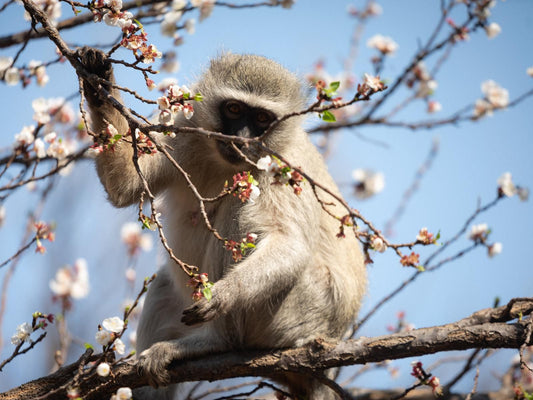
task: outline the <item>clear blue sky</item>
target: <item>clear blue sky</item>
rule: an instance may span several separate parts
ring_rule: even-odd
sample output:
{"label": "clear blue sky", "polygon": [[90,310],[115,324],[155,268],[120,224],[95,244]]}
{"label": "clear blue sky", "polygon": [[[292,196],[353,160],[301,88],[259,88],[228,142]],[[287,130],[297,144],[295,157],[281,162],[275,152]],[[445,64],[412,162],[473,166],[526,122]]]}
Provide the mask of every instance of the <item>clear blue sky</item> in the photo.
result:
{"label": "clear blue sky", "polygon": [[[349,186],[345,186],[345,194],[350,203],[381,228],[390,217],[436,138],[440,141],[439,153],[395,229],[393,240],[400,242],[412,241],[420,228],[426,226],[432,231],[441,231],[443,241],[454,235],[480,202],[485,203],[495,198],[497,178],[505,171],[512,172],[515,182],[533,189],[533,114],[531,97],[518,106],[477,122],[414,132],[398,128],[368,127],[337,134],[329,164],[332,175],[341,183],[350,183],[352,169],[360,167],[383,171],[386,181],[385,190],[373,199],[360,202],[353,197]],[[121,301],[128,292],[121,274],[127,263],[119,235],[121,223],[135,219],[135,210],[115,210],[106,201],[90,162],[83,162],[59,184],[44,211],[45,219],[58,221],[57,239],[45,256],[30,254],[23,258],[9,287],[8,308],[1,334],[7,342],[0,357],[4,359],[11,351],[9,339],[18,324],[30,320],[32,311],[57,312],[59,306],[51,303],[48,282],[58,268],[82,256],[88,260],[92,289],[89,297],[76,303],[69,321],[73,334],[83,342],[93,342],[97,324],[104,318],[118,314]],[[490,306],[498,295],[505,302],[514,297],[532,295],[533,275],[529,261],[533,216],[533,202],[521,203],[515,196],[477,219],[476,223],[487,222],[492,229],[491,239],[503,242],[503,253],[490,260],[482,248],[433,274],[425,275],[372,318],[360,333],[366,336],[384,334],[399,310],[406,310],[408,321],[419,327],[447,323],[464,317],[476,310]],[[177,49],[181,69],[177,75],[181,83],[192,82],[211,57],[222,51],[257,53],[274,59],[303,76],[319,58],[326,60],[326,67],[333,76],[341,71],[355,21],[346,14],[347,4],[362,6],[363,2],[301,0],[290,10],[263,8],[244,10],[215,9],[211,17],[198,24],[195,35],[185,35],[185,43]],[[529,0],[498,1],[490,19],[502,27],[501,35],[489,41],[482,31],[459,45],[437,77],[439,85],[434,96],[444,107],[436,117],[448,115],[481,97],[480,84],[490,78],[508,89],[512,100],[533,87],[533,78],[526,76],[526,68],[533,65],[533,3]],[[403,70],[419,45],[431,32],[438,18],[439,2],[423,0],[397,1],[381,1],[383,15],[369,21],[353,73],[360,77],[371,70],[369,59],[375,52],[365,47],[366,40],[377,33],[392,37],[399,45],[398,51],[387,62],[381,78],[392,80]],[[21,126],[31,124],[31,100],[36,97],[68,96],[76,91],[76,79],[71,69],[56,65],[49,68],[50,82],[43,90],[32,85],[23,91],[2,85],[0,99],[4,128],[0,134],[0,148],[9,147]],[[6,201],[7,223],[0,231],[0,262],[16,252],[22,233],[21,221],[38,199],[23,188]],[[397,258],[391,254],[375,255],[373,265],[369,267],[370,281],[364,312],[413,272],[399,266]],[[0,381],[0,391],[45,373],[54,346],[42,346],[8,366]],[[65,31],[65,38],[74,45],[108,43],[117,31],[100,25],[89,24],[80,31]],[[409,386],[409,361],[397,361],[401,374],[396,382],[377,374],[357,383],[366,386]],[[503,352],[490,360],[481,376],[480,388],[496,388],[491,371],[502,371],[514,353]],[[1,15],[1,36],[23,28],[20,6],[14,5]],[[44,40],[30,45],[22,60],[53,58],[53,48]],[[400,115],[402,120],[416,121],[426,119],[425,107],[418,102]],[[141,75],[117,71],[121,84],[143,91]],[[158,37],[158,25],[146,25],[149,35],[161,50],[168,49],[172,41]],[[140,276],[155,270],[153,252],[139,262]],[[456,367],[434,371],[441,377],[451,376]],[[460,388],[470,391],[472,376],[465,379]],[[455,251],[469,245],[465,236],[455,247]],[[402,97],[387,102],[386,109],[391,109]],[[385,148],[361,137],[387,143]],[[82,351],[74,344],[71,352],[76,355]],[[419,249],[423,259],[430,249]],[[70,16],[70,10],[64,4],[63,13]],[[309,126],[319,121],[310,116]],[[13,48],[0,54],[13,55]]]}

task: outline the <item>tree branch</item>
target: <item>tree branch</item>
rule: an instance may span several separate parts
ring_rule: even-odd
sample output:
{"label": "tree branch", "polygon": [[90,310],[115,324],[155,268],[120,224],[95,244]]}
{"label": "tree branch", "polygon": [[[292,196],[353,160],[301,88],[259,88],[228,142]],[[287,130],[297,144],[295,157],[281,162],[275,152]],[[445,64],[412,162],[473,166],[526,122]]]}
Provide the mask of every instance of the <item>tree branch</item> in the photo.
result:
{"label": "tree branch", "polygon": [[[533,313],[533,298],[512,299],[506,306],[481,310],[455,323],[371,338],[362,337],[356,340],[348,340],[336,343],[317,340],[301,348],[269,351],[249,351],[212,355],[189,361],[176,361],[171,365],[172,383],[202,380],[214,380],[250,376],[262,376],[274,379],[283,373],[292,372],[309,375],[328,368],[426,355],[444,351],[461,350],[479,348],[512,348],[519,349],[525,342],[527,335],[527,320],[523,319]],[[90,394],[82,397],[87,400],[107,397],[120,387],[126,386],[135,388],[147,385],[147,378],[138,375],[136,361],[128,361],[113,366],[113,377],[102,378],[91,372],[79,379],[80,395],[94,389]],[[55,387],[66,386],[74,379],[78,370],[76,363],[62,368],[55,373],[25,384],[0,395],[0,400],[29,399],[39,397],[50,399],[65,399],[65,391],[59,391],[47,396]],[[533,344],[533,340],[529,338],[527,345]]]}

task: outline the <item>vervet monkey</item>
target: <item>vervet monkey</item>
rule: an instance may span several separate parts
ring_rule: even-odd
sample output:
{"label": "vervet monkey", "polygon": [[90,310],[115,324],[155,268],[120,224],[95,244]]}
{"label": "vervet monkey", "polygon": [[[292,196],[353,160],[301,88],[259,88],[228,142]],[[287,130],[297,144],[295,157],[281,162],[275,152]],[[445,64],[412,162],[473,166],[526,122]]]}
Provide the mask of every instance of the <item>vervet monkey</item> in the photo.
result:
{"label": "vervet monkey", "polygon": [[[168,367],[171,361],[242,349],[274,349],[301,346],[317,338],[339,339],[354,320],[366,287],[366,271],[357,240],[351,235],[338,239],[339,221],[324,211],[309,183],[303,183],[301,195],[296,195],[291,187],[273,184],[270,174],[246,163],[230,144],[200,134],[180,133],[175,138],[159,135],[156,139],[167,145],[172,156],[188,173],[192,182],[204,197],[213,197],[220,193],[225,181],[238,172],[249,170],[258,182],[261,193],[254,202],[243,202],[230,195],[216,202],[206,203],[207,213],[213,226],[222,237],[238,241],[249,233],[258,235],[256,247],[239,262],[234,262],[229,251],[208,230],[199,215],[199,204],[182,176],[162,153],[139,157],[140,168],[153,193],[158,195],[168,241],[177,257],[207,273],[213,283],[212,300],[192,301],[187,275],[170,260],[159,270],[156,280],[150,285],[138,328],[137,345],[140,367],[153,387],[169,385]],[[175,125],[201,128],[234,136],[257,137],[277,118],[305,107],[304,87],[299,79],[275,62],[260,56],[225,54],[212,60],[209,68],[192,89],[202,94],[205,100],[194,104],[194,115],[191,119],[177,118]],[[302,128],[302,116],[280,122],[265,139],[265,144],[335,193],[339,192],[322,158]],[[138,203],[143,186],[132,162],[132,146],[128,143],[119,143],[113,151],[105,151],[96,158],[97,171],[111,202],[119,208]],[[127,121],[87,82],[83,84],[91,113],[92,129],[97,133],[112,123],[122,134],[128,131]],[[321,400],[337,398],[332,390],[308,378],[291,373],[283,381],[297,398]],[[104,53],[89,47],[79,50],[80,59],[87,70],[113,82],[113,70]],[[328,193],[317,190],[321,200],[338,216],[346,213]],[[173,398],[175,390],[171,388],[149,389],[142,394],[148,398]],[[242,151],[255,161],[261,156],[242,146]],[[108,85],[104,85],[116,99],[120,99],[119,92]]]}

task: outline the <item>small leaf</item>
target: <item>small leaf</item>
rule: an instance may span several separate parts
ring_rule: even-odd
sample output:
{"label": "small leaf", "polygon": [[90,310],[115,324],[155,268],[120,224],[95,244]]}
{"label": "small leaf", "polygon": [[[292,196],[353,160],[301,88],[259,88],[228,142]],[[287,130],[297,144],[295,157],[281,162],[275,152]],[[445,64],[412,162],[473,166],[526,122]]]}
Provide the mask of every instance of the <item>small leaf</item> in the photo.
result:
{"label": "small leaf", "polygon": [[194,100],[199,102],[203,101],[203,97],[200,93],[196,93],[193,99]]}
{"label": "small leaf", "polygon": [[89,349],[94,350],[94,347],[89,343],[84,343],[84,346],[87,351]]}
{"label": "small leaf", "polygon": [[208,302],[212,299],[212,292],[210,288],[205,285],[203,286],[206,286],[202,289],[202,293],[205,298]]}
{"label": "small leaf", "polygon": [[326,110],[322,112],[321,117],[325,122],[336,122],[336,118],[335,117],[330,111]]}
{"label": "small leaf", "polygon": [[425,272],[425,270],[424,266],[420,265],[416,266],[416,269],[420,272]]}
{"label": "small leaf", "polygon": [[340,86],[340,82],[338,81],[334,81],[336,82],[331,82],[329,86],[329,90],[333,92],[335,92]]}

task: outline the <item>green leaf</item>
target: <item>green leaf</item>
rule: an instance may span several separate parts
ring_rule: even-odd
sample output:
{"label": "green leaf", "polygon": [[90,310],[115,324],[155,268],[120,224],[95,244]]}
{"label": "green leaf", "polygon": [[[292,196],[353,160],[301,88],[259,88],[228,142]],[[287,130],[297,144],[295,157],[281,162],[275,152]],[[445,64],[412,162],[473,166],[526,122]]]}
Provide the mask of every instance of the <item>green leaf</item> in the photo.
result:
{"label": "green leaf", "polygon": [[212,299],[212,293],[211,288],[204,285],[204,289],[203,287],[202,292],[205,298],[208,302]]}
{"label": "green leaf", "polygon": [[326,110],[322,112],[321,117],[325,122],[336,122],[336,118],[335,117],[330,111]]}
{"label": "green leaf", "polygon": [[89,343],[84,343],[84,346],[87,351],[89,349],[94,350],[94,347]]}
{"label": "green leaf", "polygon": [[193,99],[193,100],[201,102],[202,100],[203,102],[203,97],[200,93],[196,93]]}
{"label": "green leaf", "polygon": [[416,266],[416,269],[420,272],[425,272],[425,270],[424,266],[420,265]]}
{"label": "green leaf", "polygon": [[331,82],[329,86],[329,90],[333,92],[335,92],[340,86],[340,81],[334,81],[336,82]]}

